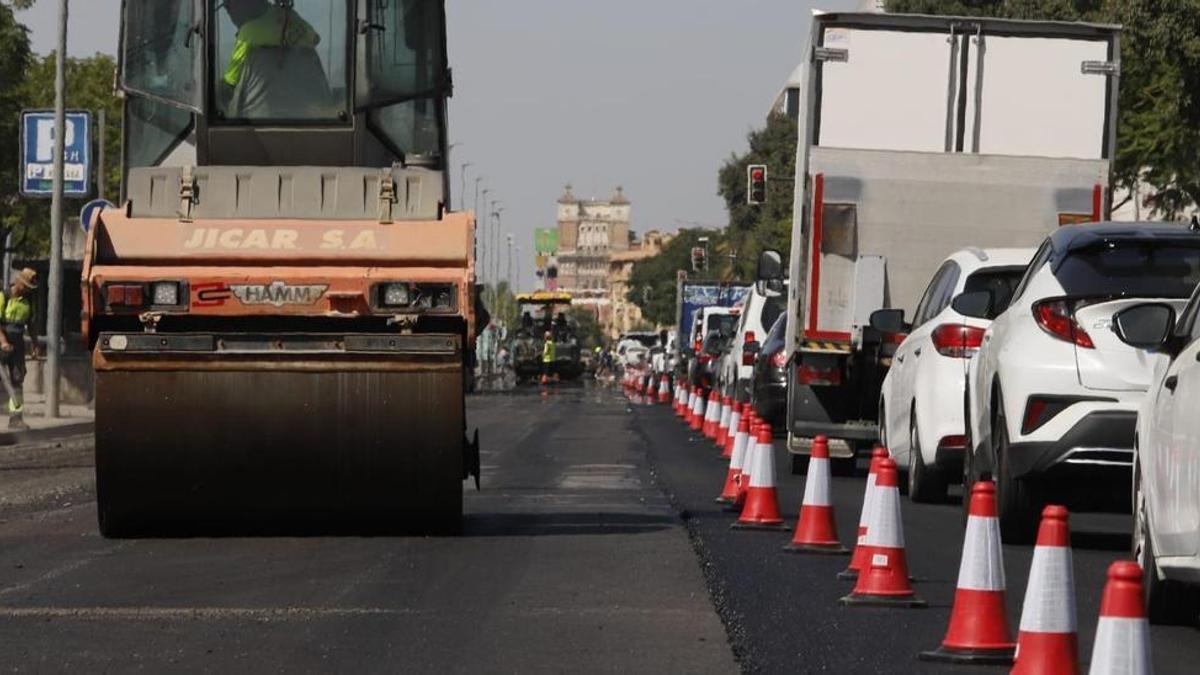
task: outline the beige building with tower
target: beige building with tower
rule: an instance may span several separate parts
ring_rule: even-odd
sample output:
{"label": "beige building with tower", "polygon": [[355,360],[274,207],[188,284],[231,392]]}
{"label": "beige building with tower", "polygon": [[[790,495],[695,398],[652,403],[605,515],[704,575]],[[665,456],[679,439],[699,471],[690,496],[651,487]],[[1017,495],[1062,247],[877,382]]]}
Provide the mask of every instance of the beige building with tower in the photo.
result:
{"label": "beige building with tower", "polygon": [[557,204],[558,249],[555,259],[557,266],[557,288],[572,294],[575,304],[591,310],[607,333],[612,323],[612,306],[609,282],[609,267],[612,256],[629,250],[631,204],[619,185],[608,200],[582,199],[575,196],[571,185],[567,185]]}

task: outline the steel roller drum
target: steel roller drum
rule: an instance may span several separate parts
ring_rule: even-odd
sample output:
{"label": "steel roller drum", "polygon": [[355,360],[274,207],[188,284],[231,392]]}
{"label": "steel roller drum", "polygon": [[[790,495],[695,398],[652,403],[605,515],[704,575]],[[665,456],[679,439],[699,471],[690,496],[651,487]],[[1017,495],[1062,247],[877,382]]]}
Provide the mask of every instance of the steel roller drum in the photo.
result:
{"label": "steel roller drum", "polygon": [[462,510],[464,416],[462,368],[456,365],[422,369],[293,371],[278,367],[237,369],[238,365],[226,363],[215,369],[162,369],[103,370],[96,373],[96,471],[101,530],[106,536],[224,531],[453,532],[459,527]]}

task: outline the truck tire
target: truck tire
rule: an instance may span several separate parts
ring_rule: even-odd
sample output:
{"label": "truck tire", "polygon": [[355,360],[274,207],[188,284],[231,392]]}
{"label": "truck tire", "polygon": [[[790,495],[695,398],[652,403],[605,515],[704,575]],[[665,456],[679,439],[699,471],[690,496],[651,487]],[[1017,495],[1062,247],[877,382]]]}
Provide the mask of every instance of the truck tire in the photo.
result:
{"label": "truck tire", "polygon": [[1017,479],[1011,476],[1008,436],[1002,403],[997,393],[997,402],[998,410],[993,413],[992,437],[995,457],[998,467],[996,482],[998,512],[1002,541],[1007,544],[1032,544],[1035,540],[1040,518],[1040,504],[1035,494],[1034,486],[1027,481]]}
{"label": "truck tire", "polygon": [[916,415],[914,410],[911,416],[910,427],[910,447],[907,471],[908,497],[915,503],[941,503],[946,500],[947,486],[944,475],[935,467],[929,467],[925,464],[921,450],[918,425]]}

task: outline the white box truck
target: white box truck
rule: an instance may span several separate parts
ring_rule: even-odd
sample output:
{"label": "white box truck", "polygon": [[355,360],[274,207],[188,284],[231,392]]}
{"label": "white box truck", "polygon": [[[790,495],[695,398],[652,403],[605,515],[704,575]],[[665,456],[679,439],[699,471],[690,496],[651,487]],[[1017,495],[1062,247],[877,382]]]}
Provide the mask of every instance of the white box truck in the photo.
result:
{"label": "white box truck", "polygon": [[789,296],[789,450],[804,456],[816,434],[828,435],[834,456],[850,457],[877,439],[879,389],[899,336],[880,334],[869,327],[873,310],[902,307],[910,317],[939,260],[964,247],[1036,246],[1049,231],[1064,224],[1108,218],[1120,64],[1120,27],[1107,25],[865,13],[815,13],[802,78]]}

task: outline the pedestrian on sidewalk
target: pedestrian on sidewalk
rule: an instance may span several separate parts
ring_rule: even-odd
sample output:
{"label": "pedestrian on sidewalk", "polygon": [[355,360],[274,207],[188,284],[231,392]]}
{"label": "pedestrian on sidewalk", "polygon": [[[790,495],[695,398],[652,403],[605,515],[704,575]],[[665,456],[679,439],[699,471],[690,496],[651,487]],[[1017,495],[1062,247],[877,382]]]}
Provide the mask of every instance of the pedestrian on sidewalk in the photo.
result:
{"label": "pedestrian on sidewalk", "polygon": [[17,273],[7,293],[0,292],[0,353],[11,387],[8,405],[9,417],[9,428],[19,430],[28,429],[28,425],[23,421],[23,383],[26,375],[25,350],[25,337],[28,332],[36,356],[40,353],[32,320],[32,309],[31,298],[37,287],[37,273],[32,269],[26,268]]}

